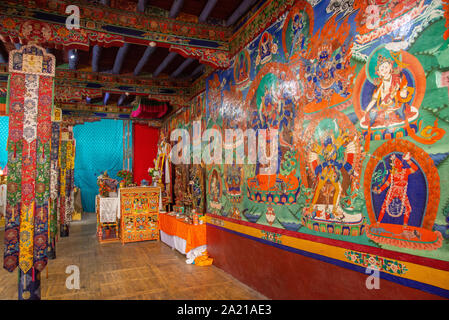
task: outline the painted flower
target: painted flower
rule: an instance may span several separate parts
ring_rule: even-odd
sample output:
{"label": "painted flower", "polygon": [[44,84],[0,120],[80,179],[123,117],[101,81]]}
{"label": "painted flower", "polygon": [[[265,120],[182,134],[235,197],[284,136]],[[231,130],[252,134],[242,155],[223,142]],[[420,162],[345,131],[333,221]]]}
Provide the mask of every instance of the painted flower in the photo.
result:
{"label": "painted flower", "polygon": [[36,136],[36,129],[32,127],[28,127],[24,129],[23,134],[24,138],[26,139],[30,139],[34,140]]}
{"label": "painted flower", "polygon": [[22,188],[22,192],[24,195],[28,195],[32,193],[33,191],[33,185],[28,183],[24,184],[23,184]]}
{"label": "painted flower", "polygon": [[41,271],[42,270],[44,269],[47,261],[47,259],[46,259],[42,261],[39,261],[35,262],[34,266],[35,266],[36,269]]}
{"label": "painted flower", "polygon": [[23,106],[21,102],[14,102],[11,106],[11,111],[18,113],[19,113],[23,111]]}
{"label": "painted flower", "polygon": [[39,235],[34,238],[34,245],[38,247],[36,248],[45,248],[47,241],[47,239],[45,235]]}
{"label": "painted flower", "polygon": [[86,24],[86,28],[90,29],[94,29],[95,27],[95,23],[91,21],[87,21]]}
{"label": "painted flower", "polygon": [[46,189],[46,185],[43,183],[38,183],[36,186],[36,193],[44,193]]}
{"label": "painted flower", "polygon": [[6,269],[11,269],[17,266],[17,257],[15,256],[9,256],[4,258],[4,264]]}
{"label": "painted flower", "polygon": [[9,241],[13,241],[13,240],[17,239],[17,230],[15,229],[10,229],[6,231],[5,232],[5,240],[9,242]]}
{"label": "painted flower", "polygon": [[[38,76],[34,74],[27,74],[26,77],[27,95],[34,97],[37,97],[38,93],[35,91],[38,90],[39,83],[38,82]],[[36,59],[32,61],[28,62],[30,63],[37,63]]]}
{"label": "painted flower", "polygon": [[60,28],[56,31],[58,36],[62,38],[68,37],[66,36],[70,34],[70,32],[67,28],[63,27]]}
{"label": "painted flower", "polygon": [[23,241],[25,243],[29,241],[30,241],[31,237],[30,239],[30,233],[28,231],[24,230],[25,231],[20,232],[20,237],[21,241]]}
{"label": "painted flower", "polygon": [[274,209],[272,207],[268,207],[266,212],[266,216],[267,222],[271,225],[272,225],[275,219],[276,215]]}
{"label": "painted flower", "polygon": [[40,96],[40,105],[50,105],[52,101],[51,102],[51,97],[47,95],[44,95]]}
{"label": "painted flower", "polygon": [[392,263],[390,266],[390,268],[393,273],[397,273],[398,269],[399,269],[397,265],[398,264]]}
{"label": "painted flower", "polygon": [[29,166],[33,164],[33,158],[29,156],[25,157],[24,156],[23,165],[25,166]]}
{"label": "painted flower", "polygon": [[7,29],[14,29],[16,25],[16,23],[13,19],[9,18],[7,18],[2,21],[2,25]]}
{"label": "painted flower", "polygon": [[21,139],[22,138],[22,134],[21,130],[17,129],[14,129],[10,130],[9,138],[13,141],[17,141]]}
{"label": "painted flower", "polygon": [[40,136],[46,137],[44,136],[50,136],[51,134],[51,124],[52,123],[44,122],[39,125],[40,133],[41,131]]}
{"label": "painted flower", "polygon": [[7,192],[9,193],[13,193],[17,192],[18,187],[16,183],[12,182],[8,182],[7,188]]}
{"label": "painted flower", "polygon": [[380,265],[376,258],[374,256],[370,256],[368,259],[368,264],[372,267],[376,268],[376,269],[381,266]]}
{"label": "painted flower", "polygon": [[24,106],[25,110],[31,110],[35,109],[36,105],[34,99],[27,99],[26,101],[25,99],[25,102]]}
{"label": "painted flower", "polygon": [[13,88],[17,88],[21,89],[24,88],[25,84],[24,78],[21,76],[18,75],[11,78],[11,87]]}

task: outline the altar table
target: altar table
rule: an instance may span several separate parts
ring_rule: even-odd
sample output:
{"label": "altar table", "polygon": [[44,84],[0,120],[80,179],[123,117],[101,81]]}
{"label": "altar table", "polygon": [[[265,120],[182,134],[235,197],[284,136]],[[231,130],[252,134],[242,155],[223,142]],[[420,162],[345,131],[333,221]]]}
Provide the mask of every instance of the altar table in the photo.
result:
{"label": "altar table", "polygon": [[187,223],[173,216],[163,213],[159,213],[159,222],[161,237],[161,241],[176,249],[183,254],[187,254],[191,251],[197,248],[206,246],[207,241],[206,238],[206,224],[195,225]]}
{"label": "altar table", "polygon": [[120,203],[118,197],[102,197],[98,194],[96,197],[96,207],[95,205],[97,220],[97,236],[99,241],[102,242],[115,241],[119,240],[118,235],[119,228],[118,219],[118,210]]}

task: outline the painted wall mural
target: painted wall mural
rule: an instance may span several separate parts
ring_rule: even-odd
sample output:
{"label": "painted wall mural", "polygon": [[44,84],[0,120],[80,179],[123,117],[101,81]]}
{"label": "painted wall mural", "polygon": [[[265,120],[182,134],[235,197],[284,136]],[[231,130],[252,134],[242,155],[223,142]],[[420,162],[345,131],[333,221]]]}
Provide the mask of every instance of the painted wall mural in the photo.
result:
{"label": "painted wall mural", "polygon": [[[206,211],[211,215],[208,223],[241,232],[251,226],[262,231],[276,234],[277,244],[286,236],[334,243],[351,250],[360,244],[364,255],[373,256],[396,252],[412,257],[428,258],[436,265],[448,266],[449,258],[449,81],[445,80],[449,71],[448,2],[435,0],[403,1],[358,0],[354,1],[325,0],[309,1],[299,0],[231,58],[231,68],[214,72],[207,80],[202,114],[204,129],[216,128],[224,134],[226,128],[249,129],[267,129],[266,143],[272,139],[271,130],[279,131],[278,160],[271,174],[262,173],[263,163],[218,164],[206,165],[207,187]],[[439,285],[449,291],[447,273]],[[168,131],[180,126],[172,121],[167,127]],[[338,259],[357,261],[349,256]],[[192,107],[198,109],[197,102],[192,102]],[[245,138],[245,151],[249,140]],[[404,266],[396,261],[394,266]]]}

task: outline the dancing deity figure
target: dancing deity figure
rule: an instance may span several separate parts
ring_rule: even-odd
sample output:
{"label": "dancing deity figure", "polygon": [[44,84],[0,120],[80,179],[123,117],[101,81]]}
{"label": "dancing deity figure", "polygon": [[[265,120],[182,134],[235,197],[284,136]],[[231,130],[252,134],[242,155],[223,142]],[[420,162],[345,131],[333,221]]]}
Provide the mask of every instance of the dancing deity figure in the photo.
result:
{"label": "dancing deity figure", "polygon": [[292,25],[293,37],[292,45],[290,51],[290,56],[292,56],[295,50],[299,49],[302,50],[304,49],[305,40],[306,40],[304,35],[302,32],[304,28],[303,16],[302,12],[295,14]]}
{"label": "dancing deity figure", "polygon": [[342,189],[341,185],[342,179],[341,169],[349,169],[348,164],[345,163],[345,158],[341,148],[350,143],[350,138],[347,132],[343,132],[340,131],[336,139],[331,132],[325,136],[323,143],[319,144],[315,143],[312,148],[312,153],[315,154],[314,158],[318,158],[319,162],[315,169],[315,174],[317,178],[317,181],[314,195],[311,203],[312,207],[316,204],[324,186],[329,182],[334,188],[333,203],[332,213],[335,218],[342,219],[344,218],[343,214],[337,211],[339,199]]}
{"label": "dancing deity figure", "polygon": [[393,154],[390,158],[391,162],[391,169],[384,183],[379,187],[374,187],[373,192],[377,194],[382,193],[385,189],[389,188],[386,194],[384,202],[383,202],[379,216],[377,220],[377,224],[380,224],[384,217],[385,213],[395,218],[404,215],[404,220],[403,224],[405,229],[407,226],[411,211],[412,210],[407,193],[409,176],[417,171],[418,169],[417,165],[410,160],[410,153],[408,153],[402,158],[409,166],[409,168],[404,168],[404,162]]}

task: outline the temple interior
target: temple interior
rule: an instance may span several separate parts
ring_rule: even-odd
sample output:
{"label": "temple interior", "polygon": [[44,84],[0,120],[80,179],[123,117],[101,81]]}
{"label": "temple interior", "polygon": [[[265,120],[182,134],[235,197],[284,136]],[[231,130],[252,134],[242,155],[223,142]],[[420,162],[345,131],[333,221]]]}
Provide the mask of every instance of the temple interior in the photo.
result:
{"label": "temple interior", "polygon": [[0,2],[0,242],[3,254],[0,275],[0,300],[447,300],[449,296],[449,0],[72,0],[4,0]]}

